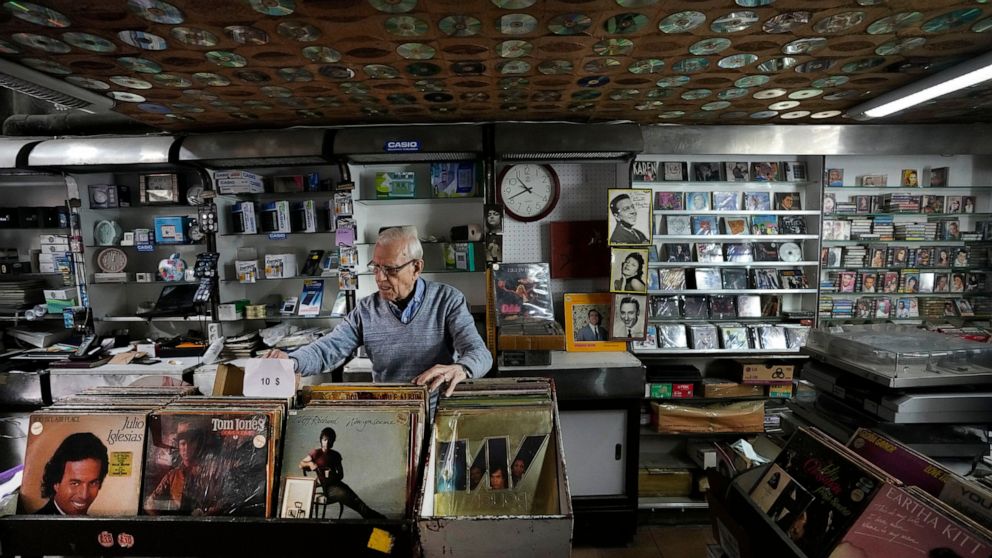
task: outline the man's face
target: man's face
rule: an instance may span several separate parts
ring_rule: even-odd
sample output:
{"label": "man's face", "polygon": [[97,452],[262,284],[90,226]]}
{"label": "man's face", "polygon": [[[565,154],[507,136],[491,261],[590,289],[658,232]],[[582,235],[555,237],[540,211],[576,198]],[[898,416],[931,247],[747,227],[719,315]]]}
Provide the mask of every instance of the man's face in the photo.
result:
{"label": "man's face", "polygon": [[483,470],[478,467],[471,467],[469,472],[470,484],[473,487],[478,485],[481,481],[483,477]]}
{"label": "man's face", "polygon": [[495,470],[490,475],[490,485],[491,489],[496,490],[501,490],[506,488],[506,481],[505,476],[502,470]]}
{"label": "man's face", "polygon": [[67,515],[85,515],[101,489],[102,481],[100,476],[101,470],[101,463],[98,459],[88,458],[78,461],[72,461],[66,462],[61,480],[54,485],[54,500],[58,507]]}
{"label": "man's face", "polygon": [[594,326],[598,326],[601,320],[600,315],[598,311],[593,310],[588,313],[588,320],[589,324]]}
{"label": "man's face", "polygon": [[616,205],[618,218],[625,224],[629,226],[634,225],[637,217],[637,211],[632,201],[628,198],[622,200]]}
{"label": "man's face", "polygon": [[393,302],[404,299],[409,296],[413,289],[422,269],[422,262],[418,260],[408,264],[410,260],[404,255],[403,242],[394,242],[388,244],[376,243],[373,255],[373,263],[386,267],[395,267],[404,266],[393,275],[384,271],[376,271],[374,275],[380,296],[385,299]]}
{"label": "man's face", "polygon": [[178,445],[179,455],[183,465],[188,466],[195,460],[199,447],[198,441],[194,438],[183,437],[179,441]]}
{"label": "man's face", "polygon": [[632,328],[636,322],[638,317],[638,306],[630,302],[621,304],[620,309],[620,316],[621,320],[627,328]]}
{"label": "man's face", "polygon": [[518,459],[513,462],[511,469],[511,475],[518,478],[523,476],[525,470],[525,466],[523,460]]}

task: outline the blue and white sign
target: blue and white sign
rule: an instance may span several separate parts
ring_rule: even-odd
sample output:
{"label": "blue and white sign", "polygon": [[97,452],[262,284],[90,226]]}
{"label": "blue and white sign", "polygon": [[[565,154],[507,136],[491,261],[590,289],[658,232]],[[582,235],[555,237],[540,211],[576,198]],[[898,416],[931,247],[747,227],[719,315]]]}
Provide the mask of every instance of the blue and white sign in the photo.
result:
{"label": "blue and white sign", "polygon": [[384,151],[388,153],[405,152],[419,152],[421,149],[421,142],[418,140],[405,140],[401,141],[398,140],[394,141],[387,141],[384,147]]}

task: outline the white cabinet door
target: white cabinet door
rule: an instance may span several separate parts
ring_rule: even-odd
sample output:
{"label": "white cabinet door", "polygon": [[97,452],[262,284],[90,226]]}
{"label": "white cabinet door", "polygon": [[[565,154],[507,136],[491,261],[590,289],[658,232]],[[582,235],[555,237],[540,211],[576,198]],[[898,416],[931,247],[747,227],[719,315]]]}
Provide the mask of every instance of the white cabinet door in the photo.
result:
{"label": "white cabinet door", "polygon": [[626,440],[627,414],[625,410],[591,410],[587,411],[560,411],[561,427],[568,479],[572,496],[605,496],[622,495],[626,494],[625,479],[627,456]]}

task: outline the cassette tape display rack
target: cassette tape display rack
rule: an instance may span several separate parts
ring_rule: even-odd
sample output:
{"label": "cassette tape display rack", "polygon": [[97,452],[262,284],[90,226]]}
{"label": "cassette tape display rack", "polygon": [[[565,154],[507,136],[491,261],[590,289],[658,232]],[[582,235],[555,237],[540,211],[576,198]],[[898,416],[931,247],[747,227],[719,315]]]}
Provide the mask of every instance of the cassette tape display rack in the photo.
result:
{"label": "cassette tape display rack", "polygon": [[641,157],[634,163],[632,187],[652,190],[653,217],[648,262],[647,336],[630,344],[635,354],[649,356],[763,356],[796,354],[815,318],[819,258],[821,157],[723,156],[696,157],[653,155]]}
{"label": "cassette tape display rack", "polygon": [[910,324],[938,324],[961,327],[992,318],[992,286],[988,285],[990,225],[992,221],[992,185],[971,155],[941,156],[886,156],[882,157],[829,156],[825,162],[823,247],[821,257],[819,320],[821,324],[892,322]]}

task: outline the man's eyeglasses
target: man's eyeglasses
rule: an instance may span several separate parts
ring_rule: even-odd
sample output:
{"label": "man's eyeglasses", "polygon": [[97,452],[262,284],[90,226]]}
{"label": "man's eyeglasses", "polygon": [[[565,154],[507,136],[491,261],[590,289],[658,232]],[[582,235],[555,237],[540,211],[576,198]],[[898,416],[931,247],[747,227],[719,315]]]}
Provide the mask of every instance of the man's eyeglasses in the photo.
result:
{"label": "man's eyeglasses", "polygon": [[397,266],[389,266],[372,263],[368,264],[367,268],[371,274],[375,275],[380,272],[389,277],[394,277],[398,275],[402,269],[417,261],[415,258],[405,263]]}

